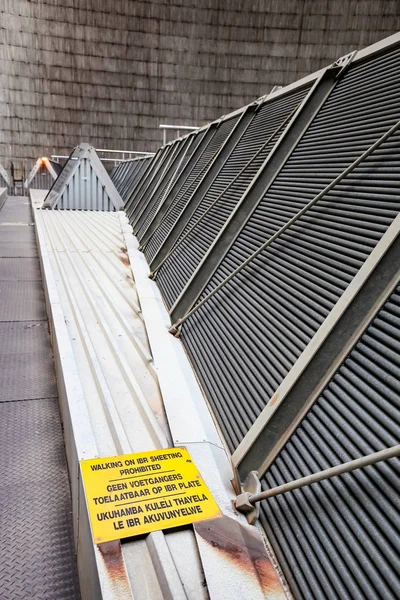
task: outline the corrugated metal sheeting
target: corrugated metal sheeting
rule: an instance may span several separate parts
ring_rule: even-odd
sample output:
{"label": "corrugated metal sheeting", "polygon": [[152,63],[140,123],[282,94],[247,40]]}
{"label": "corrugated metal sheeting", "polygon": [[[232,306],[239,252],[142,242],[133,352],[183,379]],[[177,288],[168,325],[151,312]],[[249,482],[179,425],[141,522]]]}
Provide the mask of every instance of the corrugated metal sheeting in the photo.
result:
{"label": "corrugated metal sheeting", "polygon": [[[399,35],[356,55],[349,55],[331,67],[295,84],[160,149],[127,203],[127,213],[177,327],[230,450],[234,452],[342,296],[400,211],[400,134],[400,39]],[[399,518],[394,491],[399,482],[395,459],[273,500],[264,505],[264,523],[296,598],[397,598],[400,592],[398,566],[400,541],[393,517]],[[399,312],[399,288],[374,320],[266,473],[264,487],[275,485],[399,442],[398,338]],[[276,237],[214,295],[207,296],[276,233]],[[318,200],[293,222],[288,222],[318,196]],[[186,320],[187,310],[203,302]],[[193,140],[202,135],[195,148]]]}
{"label": "corrugated metal sheeting", "polygon": [[[297,598],[312,598],[341,599],[346,598],[395,599],[400,597],[399,561],[400,549],[398,530],[400,502],[399,486],[400,461],[396,458],[263,502],[263,523]],[[400,413],[400,285],[396,290],[385,304],[270,467],[262,485],[266,489],[399,443]]]}
{"label": "corrugated metal sheeting", "polygon": [[135,189],[139,184],[141,179],[144,175],[152,162],[153,158],[152,156],[146,156],[146,157],[130,160],[125,162],[121,162],[111,175],[111,179],[125,204],[128,199],[132,189]]}
{"label": "corrugated metal sheeting", "polygon": [[[30,189],[36,189],[49,190],[53,184],[54,180],[58,177],[63,167],[57,162],[46,159],[46,162],[39,159],[42,162],[39,166],[32,179],[27,186]],[[49,164],[51,168],[52,172],[49,171],[47,164]]]}
{"label": "corrugated metal sheeting", "polygon": [[[158,379],[129,259],[120,213],[84,211],[35,210],[35,219],[45,274],[55,353],[60,355],[59,388],[65,391],[61,401],[66,430],[67,452],[71,466],[75,460],[68,452],[84,458],[88,446],[92,447],[90,456],[109,456],[171,446],[172,442]],[[84,597],[127,598],[148,599],[151,587],[150,597],[158,600],[164,597],[162,586],[164,581],[157,579],[158,568],[167,569],[166,577],[176,577],[178,592],[185,586],[190,592],[187,597],[206,599],[208,595],[193,531],[158,533],[158,537],[128,540],[123,545],[123,556],[117,578],[113,574],[113,569],[103,572],[99,566],[108,563],[97,549],[101,590],[94,592],[85,571],[90,565],[91,577],[95,577],[95,564],[91,562],[91,532],[86,530],[81,512],[79,525],[78,556]],[[72,473],[72,497],[76,503],[76,474]],[[165,564],[156,565],[161,545]],[[90,428],[85,431],[85,413],[89,416]],[[71,419],[73,423],[74,438],[68,428]],[[73,381],[73,393],[68,388]],[[77,520],[77,508],[73,516]]]}
{"label": "corrugated metal sheeting", "polygon": [[[275,144],[288,118],[298,106],[308,91],[309,85],[271,102],[259,105],[246,130],[221,168],[197,207],[186,223],[168,258],[159,270],[156,277],[163,292],[168,305],[172,305],[210,246]],[[153,258],[154,252],[153,245],[149,244],[144,251],[149,261]]]}
{"label": "corrugated metal sheeting", "polygon": [[50,189],[45,199],[44,207],[55,209],[76,209],[91,210],[114,211],[123,208],[123,202],[94,148],[88,144],[82,143],[74,149],[59,175]]}
{"label": "corrugated metal sheeting", "polygon": [[[319,327],[400,209],[399,187],[400,173],[396,165],[400,156],[400,136],[394,135],[313,207],[214,297],[196,312],[183,328],[182,335],[221,422],[231,449],[235,448]],[[232,245],[203,293],[208,293],[314,197],[400,118],[400,49],[350,68],[337,85],[277,177]],[[385,78],[389,70],[391,78]],[[387,103],[383,109],[383,97]]]}
{"label": "corrugated metal sheeting", "polygon": [[[203,129],[163,148],[157,156],[157,164],[153,168],[153,178],[143,186],[139,186],[137,191],[133,190],[133,194],[126,208],[128,216],[136,234],[141,239],[161,203],[166,200],[166,194],[173,190],[176,195],[174,202],[175,209],[182,209],[188,202],[202,180],[210,165],[218,154],[240,118],[240,114],[220,122],[209,137]],[[173,184],[177,181],[184,167],[188,164],[188,159],[195,153],[196,165],[191,165],[191,172],[187,179],[181,181],[181,186],[178,193]],[[202,150],[200,156],[193,151],[200,145]]]}

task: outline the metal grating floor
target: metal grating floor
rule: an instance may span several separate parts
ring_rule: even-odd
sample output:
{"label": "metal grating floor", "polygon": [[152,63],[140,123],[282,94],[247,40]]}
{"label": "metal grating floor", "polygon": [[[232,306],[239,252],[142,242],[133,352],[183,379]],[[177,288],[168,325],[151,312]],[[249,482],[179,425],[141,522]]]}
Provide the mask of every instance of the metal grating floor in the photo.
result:
{"label": "metal grating floor", "polygon": [[0,212],[0,471],[2,483],[0,491],[0,600],[50,599],[59,600],[74,600],[80,597],[73,542],[70,493],[61,422],[58,408],[56,382],[38,258],[33,227],[29,226],[32,216],[26,198],[10,197]]}
{"label": "metal grating floor", "polygon": [[[44,300],[44,294],[41,281],[0,281],[0,322],[7,321],[19,321],[46,320],[46,316]],[[0,238],[2,232],[0,227]]]}
{"label": "metal grating floor", "polygon": [[9,281],[41,281],[40,264],[38,258],[27,257],[18,259],[17,257],[1,257],[0,264],[0,282]]}
{"label": "metal grating floor", "polygon": [[18,224],[14,226],[9,224],[8,222],[0,222],[1,232],[1,238],[0,238],[2,242],[20,242],[27,243],[25,242],[35,243],[35,236],[33,227],[27,224]]}
{"label": "metal grating floor", "polygon": [[9,257],[13,258],[28,257],[37,257],[38,255],[36,244],[32,242],[19,243],[9,242],[3,242],[0,238],[0,258]]}
{"label": "metal grating floor", "polygon": [[2,480],[0,495],[0,531],[0,599],[6,600],[49,599],[71,600],[79,597],[77,577],[73,562],[73,546],[70,497],[62,433],[56,398],[6,403],[0,403],[0,465]]}

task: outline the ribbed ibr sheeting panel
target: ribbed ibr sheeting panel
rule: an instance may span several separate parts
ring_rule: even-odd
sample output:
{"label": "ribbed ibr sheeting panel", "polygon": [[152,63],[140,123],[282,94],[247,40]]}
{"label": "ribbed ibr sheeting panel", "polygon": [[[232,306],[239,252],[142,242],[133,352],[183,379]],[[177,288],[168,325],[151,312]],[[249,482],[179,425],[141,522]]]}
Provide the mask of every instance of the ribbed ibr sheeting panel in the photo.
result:
{"label": "ribbed ibr sheeting panel", "polygon": [[[41,166],[29,184],[29,189],[39,189],[46,190],[50,189],[53,184],[54,180],[46,165],[41,165]],[[59,175],[62,169],[61,165],[54,161],[48,161],[57,176]]]}
{"label": "ribbed ibr sheeting panel", "polygon": [[111,178],[124,203],[125,204],[134,190],[135,190],[141,178],[146,171],[153,157],[149,156],[150,157],[141,158],[132,160],[125,163],[121,163],[117,169],[112,175]]}
{"label": "ribbed ibr sheeting panel", "polygon": [[37,210],[35,216],[41,239],[45,241],[47,251],[52,268],[65,321],[72,344],[79,375],[94,428],[97,446],[104,456],[113,454],[118,446],[117,425],[110,426],[111,438],[108,429],[114,404],[119,415],[124,415],[125,434],[134,448],[137,443],[137,429],[143,428],[143,436],[150,435],[145,429],[147,404],[154,410],[157,420],[168,437],[168,430],[156,373],[151,361],[151,355],[119,217],[117,213],[81,211],[59,211]]}
{"label": "ribbed ibr sheeting panel", "polygon": [[120,193],[124,203],[125,204],[133,190],[135,190],[144,176],[147,170],[150,166],[154,157],[147,157],[142,159],[138,159],[136,168],[131,170],[128,174],[124,179],[121,186],[121,191]]}
{"label": "ribbed ibr sheeting panel", "polygon": [[[167,420],[164,403],[173,392],[164,384],[166,368],[159,361],[156,369],[152,352],[154,345],[154,324],[164,332],[164,317],[158,318],[156,309],[152,333],[148,330],[137,283],[144,275],[132,270],[130,261],[136,250],[130,229],[121,213],[74,211],[35,210],[35,220],[47,289],[50,293],[49,307],[55,352],[59,357],[59,377],[63,395],[63,409],[66,415],[67,435],[67,448],[75,459],[94,455],[105,456],[171,447],[172,418]],[[205,600],[210,596],[193,528],[158,532],[154,536],[140,536],[124,540],[118,554],[102,552],[94,545],[94,555],[84,550],[91,547],[91,531],[82,527],[79,531],[78,561],[84,574],[90,566],[91,578],[99,576],[103,594],[97,592],[95,584],[83,578],[83,591],[86,598],[132,599],[141,600],[185,597]],[[168,365],[179,381],[190,406],[193,390],[182,355],[176,353]],[[171,357],[166,353],[161,359],[169,361]],[[78,491],[75,483],[76,500]]]}
{"label": "ribbed ibr sheeting panel", "polygon": [[[400,460],[396,458],[272,498],[262,503],[263,523],[296,599],[341,600],[345,598],[394,600],[400,598],[400,545],[399,518]],[[399,443],[400,419],[400,285],[385,304],[267,471],[263,484],[264,490]]]}
{"label": "ribbed ibr sheeting panel", "polygon": [[203,141],[204,147],[203,151],[191,169],[164,217],[162,222],[155,232],[152,238],[145,248],[145,255],[149,262],[156,254],[161,247],[166,238],[178,220],[183,210],[191,200],[199,185],[205,176],[212,162],[219,151],[238,122],[240,114],[224,121],[215,129],[208,130]]}
{"label": "ribbed ibr sheeting panel", "polygon": [[[234,449],[242,439],[383,234],[400,210],[400,135],[394,135],[255,259],[238,275],[194,314],[183,326],[182,337],[230,447]],[[400,49],[395,49],[351,67],[337,85],[280,173],[237,238],[203,294],[208,293],[382,135],[400,118]]]}
{"label": "ribbed ibr sheeting panel", "polygon": [[30,189],[38,189],[49,190],[52,185],[54,180],[50,173],[49,173],[47,169],[40,169],[31,182],[29,186]]}
{"label": "ribbed ibr sheeting panel", "polygon": [[77,168],[72,177],[66,186],[55,207],[57,209],[79,209],[109,211],[115,211],[116,209],[105,187],[99,179],[91,166],[89,159],[83,158]]}
{"label": "ribbed ibr sheeting panel", "polygon": [[298,106],[310,89],[309,85],[261,106],[253,117],[246,130],[229,156],[197,208],[183,230],[170,256],[157,273],[157,280],[169,306],[174,302],[204,256],[221,229],[282,133],[282,125]]}
{"label": "ribbed ibr sheeting panel", "polygon": [[164,178],[160,185],[148,204],[148,209],[144,218],[138,221],[137,238],[141,240],[157,211],[162,205],[166,197],[186,166],[198,144],[205,133],[202,131],[197,134],[193,134],[187,137],[182,145],[181,150],[171,168]]}
{"label": "ribbed ibr sheeting panel", "polygon": [[143,212],[147,207],[147,203],[158,186],[165,176],[171,163],[180,147],[182,142],[180,140],[175,144],[168,145],[162,148],[157,155],[151,171],[148,172],[141,182],[141,185],[134,190],[131,190],[131,194],[125,205],[126,212],[131,224],[134,225]]}

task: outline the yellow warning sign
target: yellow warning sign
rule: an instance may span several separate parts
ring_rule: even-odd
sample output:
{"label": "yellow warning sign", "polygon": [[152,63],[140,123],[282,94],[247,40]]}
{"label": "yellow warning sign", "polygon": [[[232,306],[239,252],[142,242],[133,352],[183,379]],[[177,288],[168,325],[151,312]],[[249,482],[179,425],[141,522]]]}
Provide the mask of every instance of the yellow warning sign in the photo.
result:
{"label": "yellow warning sign", "polygon": [[186,449],[182,447],[162,450],[80,461],[81,468],[94,540],[96,544],[187,524],[220,516],[220,511]]}

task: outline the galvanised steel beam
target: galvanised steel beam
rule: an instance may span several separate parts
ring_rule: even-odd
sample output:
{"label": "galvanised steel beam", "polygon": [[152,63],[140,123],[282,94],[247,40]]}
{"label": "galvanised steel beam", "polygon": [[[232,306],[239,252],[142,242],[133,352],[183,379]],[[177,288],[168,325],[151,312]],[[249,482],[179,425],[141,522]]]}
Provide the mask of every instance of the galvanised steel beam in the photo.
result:
{"label": "galvanised steel beam", "polygon": [[[160,178],[156,186],[147,200],[144,209],[136,222],[135,226],[138,232],[141,229],[148,216],[148,215],[152,208],[153,204],[153,198],[155,195],[160,193],[160,188],[162,189],[167,179],[168,183],[162,194],[168,193],[168,187],[174,179],[176,172],[180,170],[181,165],[190,149],[193,142],[193,136],[191,135],[177,145],[177,150],[172,158],[168,167]],[[160,202],[162,205],[162,196]]]}
{"label": "galvanised steel beam", "polygon": [[[184,182],[190,174],[197,163],[197,162],[213,136],[217,127],[217,122],[213,122],[209,126],[187,164],[172,187],[163,203],[159,208],[142,239],[141,245],[144,247],[160,224],[164,218],[170,207],[173,203]],[[196,132],[196,136],[202,132]]]}
{"label": "galvanised steel beam", "polygon": [[340,366],[345,358],[351,351],[377,313],[400,281],[400,215],[398,215],[385,233],[359,271],[320,327],[233,454],[232,461],[238,472],[241,481],[245,481],[250,472],[254,470],[258,471],[259,477],[263,475]]}
{"label": "galvanised steel beam", "polygon": [[248,126],[258,106],[256,102],[246,107],[238,121],[228,137],[212,161],[205,176],[204,176],[186,205],[175,225],[165,240],[162,246],[150,265],[151,271],[155,271],[176,243],[184,228],[199,205],[217,175]]}
{"label": "galvanised steel beam", "polygon": [[141,200],[144,195],[161,169],[162,169],[171,152],[172,144],[170,144],[165,147],[162,147],[155,156],[151,166],[146,173],[146,176],[140,186],[135,190],[133,190],[131,195],[126,204],[125,210],[130,220],[134,217],[140,205]]}
{"label": "galvanised steel beam", "polygon": [[207,252],[171,309],[171,319],[173,323],[184,316],[195,304],[218,267],[248,220],[278,175],[320,109],[335,86],[338,79],[338,75],[343,69],[343,64],[334,64],[322,72],[303,101],[262,166]]}
{"label": "galvanised steel beam", "polygon": [[161,176],[154,180],[148,190],[143,195],[141,199],[141,205],[137,215],[131,222],[131,224],[135,232],[137,232],[148,213],[151,199],[172,169],[176,168],[176,162],[185,150],[187,141],[178,140],[176,143],[171,146],[171,152],[163,165],[164,167],[162,171]]}

